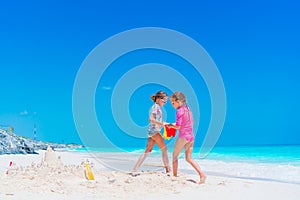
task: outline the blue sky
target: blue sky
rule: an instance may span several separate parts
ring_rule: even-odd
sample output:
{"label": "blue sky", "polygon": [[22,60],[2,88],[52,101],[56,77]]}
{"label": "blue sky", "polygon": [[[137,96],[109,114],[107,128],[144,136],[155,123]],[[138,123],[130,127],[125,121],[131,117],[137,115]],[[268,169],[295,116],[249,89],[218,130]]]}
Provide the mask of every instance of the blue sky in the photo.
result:
{"label": "blue sky", "polygon": [[[45,141],[81,143],[80,137],[74,123],[72,109],[72,96],[74,83],[79,69],[86,57],[99,43],[116,34],[131,29],[143,27],[159,27],[171,29],[182,33],[192,38],[204,47],[217,66],[224,82],[227,99],[227,113],[224,128],[218,142],[221,145],[300,144],[300,130],[299,126],[300,100],[300,48],[300,3],[296,1],[203,1],[153,1],[149,2],[133,1],[120,2],[116,1],[12,1],[1,2],[0,11],[0,66],[1,72],[0,83],[1,87],[0,106],[0,126],[12,125],[16,133],[28,137],[33,137],[33,124],[37,123],[37,138]],[[164,52],[150,50],[146,52],[139,52],[117,60],[105,74],[99,84],[95,98],[95,107],[100,121],[105,117],[103,130],[118,144],[123,142],[144,146],[144,141],[125,137],[112,118],[109,104],[113,87],[122,74],[136,65],[151,62],[156,62],[174,66],[181,64],[177,69],[195,84],[194,88],[201,99],[201,120],[197,136],[197,145],[201,144],[207,129],[210,117],[210,108],[209,95],[205,89],[205,85],[197,75],[193,75],[192,67],[185,66],[185,62]],[[133,94],[129,108],[135,123],[142,126],[147,124],[148,110],[152,103],[149,98],[151,94],[162,88],[171,93],[169,89],[156,84],[142,86]],[[168,114],[168,120],[173,121],[175,113],[171,106],[167,104],[165,109]]]}

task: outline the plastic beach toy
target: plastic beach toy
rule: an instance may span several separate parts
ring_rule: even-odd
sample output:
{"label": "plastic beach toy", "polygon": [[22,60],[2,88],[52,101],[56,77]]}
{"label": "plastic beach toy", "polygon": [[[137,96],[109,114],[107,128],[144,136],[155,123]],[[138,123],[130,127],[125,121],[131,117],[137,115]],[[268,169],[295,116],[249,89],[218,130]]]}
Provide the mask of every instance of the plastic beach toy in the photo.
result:
{"label": "plastic beach toy", "polygon": [[168,140],[172,137],[175,137],[176,133],[176,129],[174,128],[169,128],[167,124],[166,126],[165,124],[164,129],[163,137]]}
{"label": "plastic beach toy", "polygon": [[87,175],[86,173],[86,175],[89,180],[94,180],[94,176],[90,169],[90,168],[87,162],[85,165]]}
{"label": "plastic beach toy", "polygon": [[[10,160],[9,167],[11,167],[13,163],[12,164],[12,160],[11,162]],[[7,169],[6,174],[8,174],[9,173],[9,169]]]}

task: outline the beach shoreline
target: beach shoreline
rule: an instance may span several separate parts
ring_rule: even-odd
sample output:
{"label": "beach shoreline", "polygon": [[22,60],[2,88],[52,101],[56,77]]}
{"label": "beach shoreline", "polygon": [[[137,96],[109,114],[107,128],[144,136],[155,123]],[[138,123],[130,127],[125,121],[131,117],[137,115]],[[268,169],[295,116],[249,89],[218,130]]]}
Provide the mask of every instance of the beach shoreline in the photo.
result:
{"label": "beach shoreline", "polygon": [[[46,167],[41,164],[44,160],[46,151],[41,151],[36,155],[0,155],[0,161],[1,171],[0,178],[1,182],[0,193],[0,199],[98,199],[167,199],[181,199],[187,197],[191,199],[203,198],[222,199],[260,199],[271,198],[272,200],[283,199],[299,199],[300,195],[300,184],[295,184],[278,182],[267,180],[259,180],[220,176],[209,173],[205,184],[201,185],[197,184],[199,177],[193,172],[189,170],[181,170],[178,177],[174,177],[169,174],[164,173],[162,168],[158,166],[154,167],[149,165],[149,163],[155,163],[156,159],[150,157],[138,173],[133,175],[129,173],[137,157],[133,156],[124,158],[124,153],[102,153],[92,154],[84,152],[62,151],[57,150],[55,155],[61,163],[60,167]],[[96,180],[88,180],[85,174],[84,162],[88,162],[95,179]],[[14,169],[9,170],[9,163],[14,162]],[[103,160],[105,155],[111,155],[102,163],[98,161]],[[114,163],[109,169],[107,165],[110,165]]]}

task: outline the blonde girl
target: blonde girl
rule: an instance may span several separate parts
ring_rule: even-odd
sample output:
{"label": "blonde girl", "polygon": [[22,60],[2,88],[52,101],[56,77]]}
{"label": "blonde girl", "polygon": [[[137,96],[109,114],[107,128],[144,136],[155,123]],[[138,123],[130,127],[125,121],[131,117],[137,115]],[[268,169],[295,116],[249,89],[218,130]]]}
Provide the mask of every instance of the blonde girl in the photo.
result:
{"label": "blonde girl", "polygon": [[201,170],[199,166],[192,158],[192,152],[194,144],[193,123],[193,118],[192,113],[189,108],[187,104],[185,95],[183,93],[179,92],[175,92],[170,96],[170,100],[172,104],[172,105],[176,110],[176,125],[172,125],[170,124],[169,126],[179,130],[179,135],[175,145],[174,150],[172,157],[173,164],[172,169],[173,167],[173,175],[177,177],[178,163],[178,157],[182,149],[185,148],[185,153],[186,161],[196,170],[200,177],[200,179],[199,184],[203,184],[205,182],[206,176]]}

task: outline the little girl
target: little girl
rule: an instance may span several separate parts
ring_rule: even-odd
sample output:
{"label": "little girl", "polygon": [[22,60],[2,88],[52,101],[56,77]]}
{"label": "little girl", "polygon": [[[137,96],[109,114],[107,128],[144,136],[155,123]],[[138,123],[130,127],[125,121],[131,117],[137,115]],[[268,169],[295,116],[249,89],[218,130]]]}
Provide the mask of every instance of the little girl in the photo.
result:
{"label": "little girl", "polygon": [[154,95],[151,96],[151,98],[154,103],[155,104],[151,107],[149,120],[150,122],[148,126],[148,139],[145,151],[140,157],[136,163],[132,171],[135,172],[140,166],[143,162],[147,156],[152,150],[156,143],[162,152],[162,158],[166,172],[167,174],[170,170],[169,165],[167,148],[163,138],[160,132],[162,127],[164,126],[164,123],[162,119],[162,111],[161,107],[165,104],[168,98],[167,94],[163,91],[159,91]]}
{"label": "little girl", "polygon": [[177,140],[174,148],[173,157],[173,175],[177,177],[178,163],[178,157],[182,149],[185,147],[185,153],[186,161],[196,170],[200,177],[200,181],[199,184],[201,184],[205,183],[206,176],[205,175],[200,169],[199,165],[192,159],[192,152],[194,144],[193,123],[193,119],[192,114],[186,102],[186,98],[184,94],[180,92],[175,92],[171,95],[170,100],[173,106],[176,110],[177,108],[176,115],[176,125],[169,124],[168,126],[179,130],[179,136]]}

